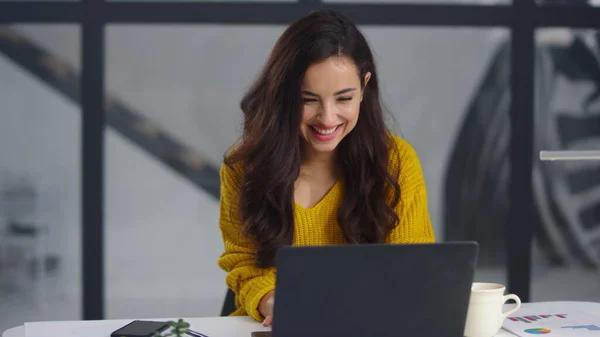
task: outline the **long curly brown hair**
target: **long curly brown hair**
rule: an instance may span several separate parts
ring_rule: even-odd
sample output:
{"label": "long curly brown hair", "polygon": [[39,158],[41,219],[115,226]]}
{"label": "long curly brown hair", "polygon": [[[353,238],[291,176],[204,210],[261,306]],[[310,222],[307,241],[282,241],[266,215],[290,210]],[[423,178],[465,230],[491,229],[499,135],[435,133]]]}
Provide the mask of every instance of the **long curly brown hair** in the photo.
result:
{"label": "long curly brown hair", "polygon": [[[261,267],[273,266],[277,248],[293,243],[294,221],[294,187],[300,171],[301,161],[301,143],[300,128],[302,105],[301,86],[305,72],[310,65],[333,56],[346,56],[353,60],[358,69],[364,91],[356,127],[338,144],[336,159],[345,193],[337,214],[337,219],[348,243],[381,243],[399,220],[394,208],[399,203],[400,189],[396,175],[388,169],[389,148],[394,145],[384,119],[378,84],[378,77],[371,50],[365,38],[353,23],[345,16],[333,11],[315,11],[291,24],[277,41],[262,71],[240,103],[244,116],[243,135],[240,141],[225,157],[225,165],[241,162],[244,170],[244,180],[239,193],[239,208],[245,234],[252,238],[257,246],[257,265]],[[364,79],[367,72],[371,72],[371,78],[365,87]]]}

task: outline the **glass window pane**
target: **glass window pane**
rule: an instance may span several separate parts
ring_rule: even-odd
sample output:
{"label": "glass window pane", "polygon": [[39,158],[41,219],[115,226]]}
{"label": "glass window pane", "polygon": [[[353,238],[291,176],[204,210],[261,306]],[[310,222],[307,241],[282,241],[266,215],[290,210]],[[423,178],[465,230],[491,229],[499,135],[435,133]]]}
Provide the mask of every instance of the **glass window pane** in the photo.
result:
{"label": "glass window pane", "polygon": [[[274,43],[285,26],[155,25],[110,25],[107,30],[107,86],[112,102],[133,116],[129,126],[107,129],[107,187],[106,191],[107,223],[106,231],[108,316],[114,318],[136,316],[180,316],[219,315],[225,296],[225,274],[215,265],[223,246],[218,226],[218,202],[208,190],[193,182],[193,176],[174,169],[170,162],[181,159],[180,146],[189,149],[198,160],[215,170],[220,165],[224,153],[240,134],[241,116],[239,100],[262,66]],[[470,110],[475,110],[472,120],[493,107],[500,106],[502,117],[508,124],[508,58],[505,48],[510,40],[505,29],[480,29],[362,27],[377,57],[384,101],[397,121],[396,130],[412,142],[421,159],[430,196],[429,203],[431,215],[439,241],[447,238],[473,238],[483,243],[478,279],[505,282],[504,242],[503,229],[506,210],[496,205],[493,198],[499,194],[506,199],[506,176],[480,163],[481,153],[458,139],[459,135],[480,134],[469,138],[471,142],[506,142],[506,129],[484,136],[463,120]],[[471,196],[477,191],[457,192],[483,176],[500,177],[497,183],[481,192],[481,202],[475,206]],[[474,156],[466,162],[476,173],[448,173],[450,159],[456,166],[466,154]],[[183,277],[174,277],[169,271],[160,271],[156,266],[171,266],[182,272]],[[482,84],[483,79],[492,76],[498,81],[492,85]],[[149,249],[133,246],[128,242],[143,242]],[[460,208],[459,212],[447,217],[448,208]],[[473,218],[467,218],[476,207],[483,209]],[[135,166],[138,171],[133,176],[130,169]],[[212,175],[213,183],[218,184],[218,177]],[[113,118],[119,119],[116,109]],[[499,65],[493,62],[500,57]]]}
{"label": "glass window pane", "polygon": [[[537,280],[533,289],[534,300],[573,300],[600,301],[597,281],[600,277],[600,178],[600,162],[590,161],[556,162],[536,161],[534,163],[534,194],[541,226],[540,232],[547,238],[547,249],[553,253],[554,260],[537,263],[533,275]],[[535,150],[576,150],[600,148],[600,36],[599,31],[563,28],[537,29],[536,36],[536,71]]]}
{"label": "glass window pane", "polygon": [[[136,315],[148,317],[169,316],[215,316],[220,314],[226,293],[225,274],[217,267],[217,260],[223,249],[218,222],[219,205],[215,195],[219,188],[218,167],[226,150],[236,139],[241,119],[238,106],[240,97],[268,54],[271,46],[282,31],[282,27],[227,27],[215,26],[110,25],[107,30],[107,86],[113,111],[110,123],[117,122],[126,114],[130,117],[118,127],[108,127],[106,135],[107,178],[106,195],[106,221],[107,316],[114,318]],[[131,246],[127,242],[144,242],[144,246]],[[136,167],[137,172],[133,177],[127,167]],[[176,271],[182,276],[176,277],[172,271]]]}
{"label": "glass window pane", "polygon": [[77,81],[79,64],[49,46],[68,46],[74,51],[80,48],[78,25],[22,25],[0,26],[0,99],[2,106],[0,119],[0,249],[0,332],[22,324],[26,321],[55,320],[80,320],[81,274],[80,166],[81,108],[74,98],[79,96]]}

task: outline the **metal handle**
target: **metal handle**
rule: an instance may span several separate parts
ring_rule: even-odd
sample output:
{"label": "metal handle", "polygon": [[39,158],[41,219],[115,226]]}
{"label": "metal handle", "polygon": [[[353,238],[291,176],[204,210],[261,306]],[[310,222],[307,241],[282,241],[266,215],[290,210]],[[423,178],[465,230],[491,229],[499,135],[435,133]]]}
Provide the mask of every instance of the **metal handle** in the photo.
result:
{"label": "metal handle", "polygon": [[566,150],[564,151],[540,151],[540,160],[545,161],[564,161],[587,160],[600,160],[600,150],[584,150],[572,151]]}

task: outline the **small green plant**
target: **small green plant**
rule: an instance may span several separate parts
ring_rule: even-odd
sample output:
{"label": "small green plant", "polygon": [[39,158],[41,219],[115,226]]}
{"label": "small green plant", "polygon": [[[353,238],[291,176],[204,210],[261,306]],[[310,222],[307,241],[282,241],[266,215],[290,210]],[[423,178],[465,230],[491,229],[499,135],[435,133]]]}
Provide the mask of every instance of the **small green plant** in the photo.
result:
{"label": "small green plant", "polygon": [[186,332],[190,326],[190,324],[182,319],[181,318],[177,321],[168,321],[167,323],[171,329],[171,330],[164,334],[160,332],[156,332],[153,336],[154,337],[171,337],[169,336],[178,337],[187,337]]}

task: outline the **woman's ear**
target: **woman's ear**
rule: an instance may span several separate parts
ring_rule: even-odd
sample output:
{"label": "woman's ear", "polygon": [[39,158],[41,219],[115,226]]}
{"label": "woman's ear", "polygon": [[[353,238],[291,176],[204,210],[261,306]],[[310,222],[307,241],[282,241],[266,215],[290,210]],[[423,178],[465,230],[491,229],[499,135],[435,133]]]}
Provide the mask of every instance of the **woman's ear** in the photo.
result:
{"label": "woman's ear", "polygon": [[363,98],[364,91],[371,77],[371,73],[369,72],[368,71],[365,75],[363,87],[361,91],[361,100],[362,102]]}

